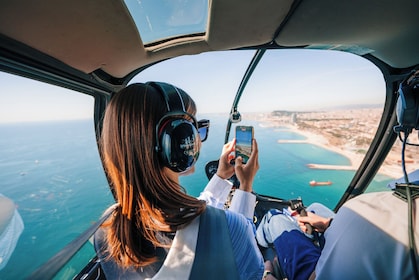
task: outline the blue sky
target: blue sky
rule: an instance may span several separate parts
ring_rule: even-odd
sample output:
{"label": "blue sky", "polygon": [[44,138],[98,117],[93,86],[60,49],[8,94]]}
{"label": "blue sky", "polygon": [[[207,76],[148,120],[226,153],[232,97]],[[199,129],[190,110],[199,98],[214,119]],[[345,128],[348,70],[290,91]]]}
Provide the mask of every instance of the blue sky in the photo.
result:
{"label": "blue sky", "polygon": [[[241,111],[270,111],[279,109],[300,110],[310,110],[352,104],[380,104],[384,103],[385,86],[382,74],[371,62],[351,54],[335,51],[330,52],[310,50],[283,50],[266,54],[249,82],[241,100],[240,107]],[[192,95],[198,105],[199,111],[204,113],[229,111],[239,84],[249,62],[253,56],[254,51],[242,51],[234,53],[223,53],[215,57],[210,53],[198,55],[196,60],[185,57],[167,61],[141,74],[134,81],[145,81],[162,79],[180,87]]]}
{"label": "blue sky", "polygon": [[34,121],[57,120],[84,119],[92,117],[93,107],[94,101],[92,97],[84,94],[77,94],[70,90],[47,84],[6,73],[0,72],[0,79],[2,86],[0,109],[0,123],[9,122]]}
{"label": "blue sky", "polygon": [[[302,52],[294,50],[269,53],[262,59],[260,69],[256,70],[243,95],[239,108],[241,112],[284,110],[311,110],[339,106],[343,104],[382,104],[384,100],[385,87],[382,75],[373,64],[359,57],[337,51],[327,52],[306,51]],[[253,51],[238,51],[240,52],[210,53],[193,56],[185,56],[158,64],[133,79],[133,82],[154,80],[169,82],[187,91],[194,99],[198,106],[199,113],[224,113],[229,112],[236,92],[246,68],[254,53]],[[5,73],[0,73],[2,88],[0,107],[0,122],[55,120],[92,118],[93,98],[87,95],[75,93],[69,90]]]}

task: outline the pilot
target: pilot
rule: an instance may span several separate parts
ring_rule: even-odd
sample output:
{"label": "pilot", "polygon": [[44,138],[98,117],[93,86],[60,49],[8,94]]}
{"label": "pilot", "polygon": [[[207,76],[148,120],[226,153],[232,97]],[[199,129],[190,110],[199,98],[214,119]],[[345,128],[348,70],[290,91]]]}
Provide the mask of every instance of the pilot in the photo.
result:
{"label": "pilot", "polygon": [[[287,212],[289,210],[272,211],[265,215],[257,230],[257,241],[264,247],[274,244],[279,264],[289,279],[419,279],[418,270],[419,266],[418,249],[419,231],[419,209],[418,205],[419,189],[419,180],[411,184],[406,173],[403,184],[398,184],[395,191],[375,192],[362,194],[349,200],[340,208],[336,214],[328,213],[325,207],[316,207],[313,212],[307,209],[308,215],[304,217]],[[397,133],[404,132],[407,140],[407,136],[412,130],[419,128],[419,71],[416,71],[400,85],[397,112],[399,125],[394,128]],[[324,237],[324,243],[313,242],[313,234],[307,234],[307,223]],[[272,269],[268,262],[265,274],[267,279],[274,279],[271,273]]]}
{"label": "pilot", "polygon": [[[179,176],[193,172],[194,165],[199,155],[201,144],[207,137],[209,120],[199,121],[195,120],[196,106],[193,100],[181,89],[167,83],[155,82],[131,84],[113,96],[105,112],[101,142],[101,150],[112,190],[115,195],[117,204],[115,209],[95,237],[95,245],[107,279],[261,279],[264,268],[263,259],[255,239],[255,229],[252,220],[256,198],[251,192],[254,178],[259,167],[257,143],[253,140],[254,148],[248,162],[245,166],[240,157],[235,159],[235,165],[230,164],[230,156],[236,146],[234,140],[223,147],[218,170],[198,198],[189,196],[179,182]],[[236,191],[229,210],[222,209],[230,192],[232,186],[226,179],[235,174],[241,182],[240,189]]]}
{"label": "pilot", "polygon": [[[289,279],[415,279],[414,268],[411,260],[408,233],[408,210],[407,203],[390,192],[369,193],[360,195],[346,202],[332,218],[317,215],[309,211],[307,217],[293,216],[296,222],[292,222],[282,213],[277,215],[267,214],[257,231],[257,238],[261,245],[267,247],[270,243],[274,244],[279,264]],[[317,232],[324,232],[324,247],[315,244],[311,238],[305,234],[306,228],[305,223],[310,223]],[[415,239],[419,241],[418,212],[416,207],[414,229]],[[273,235],[272,232],[280,232],[282,228],[282,234]],[[275,279],[271,275],[268,279]],[[268,267],[267,271],[272,272]]]}
{"label": "pilot", "polygon": [[[256,236],[259,245],[266,248],[272,246],[276,249],[276,261],[288,279],[309,279],[314,270],[324,244],[324,232],[330,225],[336,214],[325,206],[319,203],[314,203],[306,208],[307,213],[307,217],[301,217],[296,210],[286,209],[271,209],[263,218],[257,229]],[[265,279],[276,279],[269,273],[273,272],[271,263],[267,262],[265,265]],[[307,223],[313,227],[308,229]],[[315,232],[312,232],[314,227]]]}

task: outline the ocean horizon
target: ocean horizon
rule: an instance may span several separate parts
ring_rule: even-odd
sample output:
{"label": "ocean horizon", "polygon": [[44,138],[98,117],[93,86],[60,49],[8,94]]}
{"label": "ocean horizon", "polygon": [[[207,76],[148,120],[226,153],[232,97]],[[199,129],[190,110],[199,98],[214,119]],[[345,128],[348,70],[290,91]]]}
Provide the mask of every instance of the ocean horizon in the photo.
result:
{"label": "ocean horizon", "polygon": [[[113,201],[98,154],[92,120],[78,120],[35,123],[0,124],[1,137],[0,142],[0,193],[13,200],[17,205],[25,227],[14,252],[6,267],[0,271],[0,279],[24,279],[35,269],[46,261],[98,219],[103,212]],[[254,182],[254,192],[286,199],[302,198],[305,205],[315,202],[322,203],[330,208],[334,208],[353,177],[355,171],[310,169],[306,164],[350,165],[349,159],[342,155],[309,143],[279,143],[278,140],[304,140],[305,136],[281,127],[268,127],[257,121],[243,122],[239,125],[254,125],[254,136],[258,143],[260,168]],[[199,158],[195,168],[195,173],[181,178],[181,183],[190,195],[198,196],[208,182],[204,169],[207,162],[218,159],[224,142],[227,119],[224,115],[209,114],[201,116],[212,120],[208,140],[203,143]],[[378,191],[387,190],[387,183],[394,179],[378,174],[369,187],[369,191]],[[333,182],[331,186],[313,187],[308,184],[312,180]],[[234,127],[232,127],[230,140],[234,137]]]}

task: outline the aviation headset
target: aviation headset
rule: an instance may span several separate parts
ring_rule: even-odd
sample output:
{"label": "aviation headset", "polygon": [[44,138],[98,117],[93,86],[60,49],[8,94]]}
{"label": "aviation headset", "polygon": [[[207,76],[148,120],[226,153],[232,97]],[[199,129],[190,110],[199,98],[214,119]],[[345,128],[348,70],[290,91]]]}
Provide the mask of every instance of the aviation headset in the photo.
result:
{"label": "aviation headset", "polygon": [[400,83],[398,91],[399,95],[396,108],[397,118],[399,125],[394,128],[396,132],[404,131],[406,133],[410,133],[414,129],[419,130],[419,69],[410,76]]}
{"label": "aviation headset", "polygon": [[160,161],[167,167],[176,172],[182,172],[191,168],[195,163],[198,158],[201,144],[198,138],[197,122],[194,116],[186,112],[185,105],[181,95],[182,90],[166,83],[158,82],[149,82],[145,84],[157,90],[162,96],[165,102],[167,112],[158,122],[156,126],[156,141],[155,150],[158,154]]}

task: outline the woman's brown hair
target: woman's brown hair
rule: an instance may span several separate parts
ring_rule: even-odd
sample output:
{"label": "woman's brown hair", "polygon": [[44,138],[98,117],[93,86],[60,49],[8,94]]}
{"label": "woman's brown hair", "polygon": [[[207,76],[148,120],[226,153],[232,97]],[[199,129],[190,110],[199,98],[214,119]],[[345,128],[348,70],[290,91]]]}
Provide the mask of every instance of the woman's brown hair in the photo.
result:
{"label": "woman's brown hair", "polygon": [[[157,238],[157,232],[173,232],[189,223],[204,211],[206,203],[188,195],[182,187],[167,176],[155,150],[156,140],[156,124],[167,112],[162,94],[152,87],[145,84],[132,84],[114,95],[106,109],[101,140],[101,148],[105,169],[110,180],[111,187],[119,204],[114,213],[104,226],[107,227],[108,254],[122,267],[136,267],[148,265],[156,261],[155,251],[156,247],[166,247]],[[183,91],[179,90],[188,113],[192,115],[196,114],[196,106],[192,99]]]}

